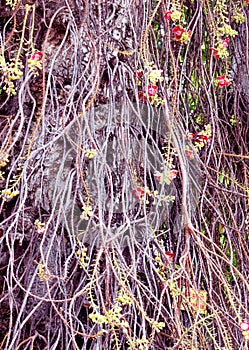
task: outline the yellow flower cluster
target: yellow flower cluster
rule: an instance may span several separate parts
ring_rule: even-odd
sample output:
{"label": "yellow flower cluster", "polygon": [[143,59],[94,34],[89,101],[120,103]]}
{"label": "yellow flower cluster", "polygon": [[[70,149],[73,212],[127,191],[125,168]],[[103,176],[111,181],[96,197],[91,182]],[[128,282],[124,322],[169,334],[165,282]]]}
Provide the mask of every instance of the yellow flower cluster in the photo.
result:
{"label": "yellow flower cluster", "polygon": [[181,15],[181,12],[177,10],[175,10],[175,12],[174,10],[170,16],[172,20],[172,21],[176,21],[180,19]]}
{"label": "yellow flower cluster", "polygon": [[8,80],[9,81],[19,80],[23,75],[21,68],[23,68],[23,66],[21,62],[14,62],[6,63],[3,58],[2,55],[0,61],[1,65],[1,69]]}
{"label": "yellow flower cluster", "polygon": [[46,228],[46,224],[41,222],[41,221],[37,219],[38,220],[34,220],[36,221],[34,222],[37,233],[42,234],[44,233]]}
{"label": "yellow flower cluster", "polygon": [[204,129],[203,134],[209,137],[213,136],[212,135],[211,125],[210,124],[206,124],[204,127]]}
{"label": "yellow flower cluster", "polygon": [[116,304],[114,304],[113,308],[108,311],[105,316],[100,314],[99,312],[95,311],[95,313],[90,314],[89,317],[93,322],[99,324],[104,324],[102,323],[113,325],[117,327],[128,328],[129,326],[128,322],[124,320],[121,321],[121,317],[123,316],[121,313],[123,308]]}
{"label": "yellow flower cluster", "polygon": [[5,167],[9,161],[9,155],[8,154],[6,155],[1,158],[0,159],[0,167]]}
{"label": "yellow flower cluster", "polygon": [[160,332],[160,330],[161,330],[165,327],[165,323],[163,322],[158,322],[152,319],[151,318],[150,323],[153,329],[155,329],[156,332]]}
{"label": "yellow flower cluster", "polygon": [[81,268],[89,266],[87,265],[89,264],[85,261],[90,259],[89,258],[88,256],[87,258],[87,248],[85,247],[81,249],[76,252],[76,253],[79,257],[80,266]]}
{"label": "yellow flower cluster", "polygon": [[162,81],[165,79],[161,76],[163,71],[164,70],[160,70],[156,69],[156,67],[153,62],[151,62],[146,66],[145,67],[148,71],[147,76],[150,84],[151,84],[155,85],[157,82]]}
{"label": "yellow flower cluster", "polygon": [[183,32],[180,39],[180,42],[184,44],[188,44],[190,40],[190,34],[187,32]]}
{"label": "yellow flower cluster", "polygon": [[13,82],[6,82],[5,80],[5,83],[7,83],[3,88],[4,91],[9,95],[16,95],[16,92],[15,87]]}
{"label": "yellow flower cluster", "polygon": [[121,289],[118,293],[117,300],[119,302],[123,305],[130,305],[131,307],[132,303],[132,299],[122,290]]}
{"label": "yellow flower cluster", "polygon": [[37,274],[40,280],[44,281],[48,281],[50,278],[49,274],[45,266],[46,265],[40,264],[38,264],[38,272]]}
{"label": "yellow flower cluster", "polygon": [[217,48],[217,53],[220,59],[221,58],[227,58],[229,55],[229,51],[228,53],[227,47],[224,47],[223,44],[219,44]]}
{"label": "yellow flower cluster", "polygon": [[90,314],[89,317],[93,322],[101,325],[102,324],[107,322],[107,321],[106,317],[97,312],[96,313]]}
{"label": "yellow flower cluster", "polygon": [[133,341],[129,340],[129,346],[128,350],[138,349],[139,350],[149,350],[149,343],[150,343],[148,339],[147,340],[145,336],[144,336],[140,339],[136,339]]}
{"label": "yellow flower cluster", "polygon": [[152,97],[151,95],[150,100],[151,105],[155,105],[153,106],[157,107],[160,105],[163,105],[164,104],[164,100],[160,97],[157,95],[153,96]]}
{"label": "yellow flower cluster", "polygon": [[158,268],[156,268],[157,273],[161,276],[163,280],[166,280],[166,276],[164,270],[165,272],[165,266],[159,254],[158,252],[158,254],[155,258],[155,260],[158,264]]}
{"label": "yellow flower cluster", "polygon": [[42,70],[42,65],[41,60],[40,60],[36,58],[32,59],[31,58],[27,60],[28,64],[28,68],[32,70],[35,70],[37,68],[41,70]]}
{"label": "yellow flower cluster", "polygon": [[164,79],[161,75],[163,71],[161,70],[154,69],[150,68],[149,71],[148,78],[151,84],[155,84],[159,81],[163,81]]}
{"label": "yellow flower cluster", "polygon": [[23,76],[23,73],[21,69],[23,68],[22,62],[20,61],[7,63],[2,55],[0,55],[0,71],[2,71],[5,78],[4,81],[5,85],[3,86],[3,90],[8,94],[16,95],[15,87],[13,81],[18,80]]}
{"label": "yellow flower cluster", "polygon": [[230,25],[225,24],[223,27],[219,28],[220,32],[224,35],[227,35],[233,37],[237,35],[238,33],[238,32],[232,29]]}
{"label": "yellow flower cluster", "polygon": [[14,190],[10,188],[8,189],[2,190],[0,193],[0,199],[2,196],[4,200],[9,199],[11,199],[19,194],[19,191],[18,190]]}
{"label": "yellow flower cluster", "polygon": [[170,290],[170,294],[174,297],[177,297],[181,295],[181,291],[179,287],[178,287],[176,282],[172,280],[167,280],[166,285],[169,289]]}
{"label": "yellow flower cluster", "polygon": [[245,16],[239,12],[236,12],[233,17],[233,19],[234,19],[236,23],[241,24],[245,22]]}
{"label": "yellow flower cluster", "polygon": [[6,0],[6,5],[10,6],[12,10],[14,10],[17,4],[18,0]]}
{"label": "yellow flower cluster", "polygon": [[83,209],[81,216],[80,214],[80,219],[83,220],[87,220],[91,217],[93,216],[92,206],[90,205],[84,204],[83,208],[82,206],[82,211]]}
{"label": "yellow flower cluster", "polygon": [[243,331],[242,334],[244,336],[245,340],[247,340],[248,342],[249,338],[249,330],[247,331]]}
{"label": "yellow flower cluster", "polygon": [[84,152],[85,156],[90,159],[94,158],[97,154],[97,151],[94,149],[86,149]]}

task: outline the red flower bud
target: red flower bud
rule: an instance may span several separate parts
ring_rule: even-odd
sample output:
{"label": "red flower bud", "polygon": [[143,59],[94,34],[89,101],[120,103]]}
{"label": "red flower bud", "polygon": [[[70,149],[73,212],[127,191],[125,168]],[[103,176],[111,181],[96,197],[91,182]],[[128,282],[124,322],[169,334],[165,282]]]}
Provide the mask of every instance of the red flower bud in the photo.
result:
{"label": "red flower bud", "polygon": [[146,103],[147,100],[145,94],[141,91],[139,91],[138,93],[138,97],[140,101],[141,99],[143,103]]}
{"label": "red flower bud", "polygon": [[172,180],[176,178],[178,173],[178,171],[174,169],[170,170],[170,180]]}
{"label": "red flower bud", "polygon": [[218,59],[219,57],[219,55],[218,50],[212,47],[210,48],[213,52],[212,53],[215,58]]}
{"label": "red flower bud", "polygon": [[195,134],[193,133],[188,133],[188,140],[192,140],[193,139]]}
{"label": "red flower bud", "polygon": [[34,60],[35,59],[39,61],[42,59],[43,53],[40,51],[37,51],[33,52],[31,56],[31,60]]}
{"label": "red flower bud", "polygon": [[145,192],[145,190],[143,188],[139,187],[135,188],[137,189],[132,189],[131,191],[135,200],[137,200],[144,196]]}
{"label": "red flower bud", "polygon": [[167,11],[164,16],[164,19],[165,17],[168,21],[173,19],[171,17],[171,16],[173,12],[174,11]]}
{"label": "red flower bud", "polygon": [[172,262],[174,257],[175,257],[175,254],[169,251],[165,251],[165,255],[167,256],[168,260]]}
{"label": "red flower bud", "polygon": [[224,75],[222,76],[218,76],[216,79],[219,87],[225,87],[230,85],[231,84],[230,80],[228,80]]}
{"label": "red flower bud", "polygon": [[211,138],[208,136],[199,132],[194,134],[193,133],[189,133],[188,135],[188,139],[196,143],[199,143],[203,141],[204,143],[209,142],[211,142]]}
{"label": "red flower bud", "polygon": [[144,90],[146,93],[147,91],[149,96],[153,96],[157,94],[158,87],[154,85],[148,85],[146,89],[145,87]]}
{"label": "red flower bud", "polygon": [[192,31],[190,30],[188,31],[187,32],[189,38],[190,38],[192,33]]}
{"label": "red flower bud", "polygon": [[172,31],[174,35],[174,40],[179,41],[180,41],[183,33],[184,33],[184,29],[180,26],[179,25],[175,27],[172,30]]}
{"label": "red flower bud", "polygon": [[164,259],[164,262],[166,266],[168,266],[168,262],[172,263],[175,256],[175,254],[169,251],[165,251],[166,259]]}
{"label": "red flower bud", "polygon": [[133,77],[137,78],[141,78],[143,74],[143,72],[141,71],[139,71],[133,75],[135,76]]}

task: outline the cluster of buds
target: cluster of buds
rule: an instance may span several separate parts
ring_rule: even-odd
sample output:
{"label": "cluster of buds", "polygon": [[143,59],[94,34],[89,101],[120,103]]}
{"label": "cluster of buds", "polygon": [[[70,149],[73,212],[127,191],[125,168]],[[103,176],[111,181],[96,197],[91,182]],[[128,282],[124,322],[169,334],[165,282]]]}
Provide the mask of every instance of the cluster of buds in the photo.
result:
{"label": "cluster of buds", "polygon": [[93,320],[92,321],[92,322],[102,325],[103,323],[107,323],[107,318],[103,315],[99,314],[101,313],[96,312],[94,313],[93,313],[89,315],[89,319]]}
{"label": "cluster of buds", "polygon": [[131,337],[127,342],[129,346],[128,349],[129,350],[137,349],[138,350],[149,350],[149,346],[150,342],[149,339],[146,339],[146,336],[142,336],[142,338],[140,339],[131,340],[133,339]]}
{"label": "cluster of buds", "polygon": [[22,63],[18,61],[17,63],[13,62],[9,63],[8,67],[6,66],[3,70],[3,71],[9,82],[12,81],[19,80],[23,75],[23,71],[20,69],[24,67],[23,66]]}
{"label": "cluster of buds", "polygon": [[9,7],[13,10],[15,10],[16,6],[17,6],[18,0],[7,0],[5,1],[6,5],[11,6]]}
{"label": "cluster of buds", "polygon": [[3,90],[9,95],[16,95],[16,92],[14,83],[11,81],[5,80],[5,84],[7,85],[3,86]]}
{"label": "cluster of buds", "polygon": [[[240,12],[239,11],[235,11],[235,12],[232,18],[235,22],[240,24],[244,23],[246,19],[244,15]],[[249,0],[245,0],[247,1],[246,4],[248,4],[249,2]]]}
{"label": "cluster of buds", "polygon": [[219,43],[219,44],[217,48],[211,47],[210,49],[212,50],[212,54],[216,59],[220,58],[224,58],[228,57],[229,54],[227,49],[229,40],[231,40],[228,38],[223,40]]}
{"label": "cluster of buds", "polygon": [[94,313],[93,313],[89,315],[89,317],[92,321],[93,322],[101,325],[103,323],[107,324],[120,328],[125,331],[125,329],[129,328],[129,326],[128,322],[124,319],[124,315],[122,315],[122,308],[119,303],[115,303],[112,308],[108,311],[105,311],[105,315],[101,315],[96,309]]}
{"label": "cluster of buds", "polygon": [[20,80],[23,75],[23,72],[17,68],[15,70],[13,69],[12,73],[9,77],[10,80]]}

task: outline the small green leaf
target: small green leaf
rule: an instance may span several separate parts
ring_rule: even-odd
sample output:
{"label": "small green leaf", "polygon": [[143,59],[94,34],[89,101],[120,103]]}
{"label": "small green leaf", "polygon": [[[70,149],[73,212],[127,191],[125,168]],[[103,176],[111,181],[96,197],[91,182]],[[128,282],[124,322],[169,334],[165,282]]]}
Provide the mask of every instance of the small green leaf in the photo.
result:
{"label": "small green leaf", "polygon": [[223,182],[225,175],[223,172],[219,177],[219,182],[222,183],[223,183]]}

